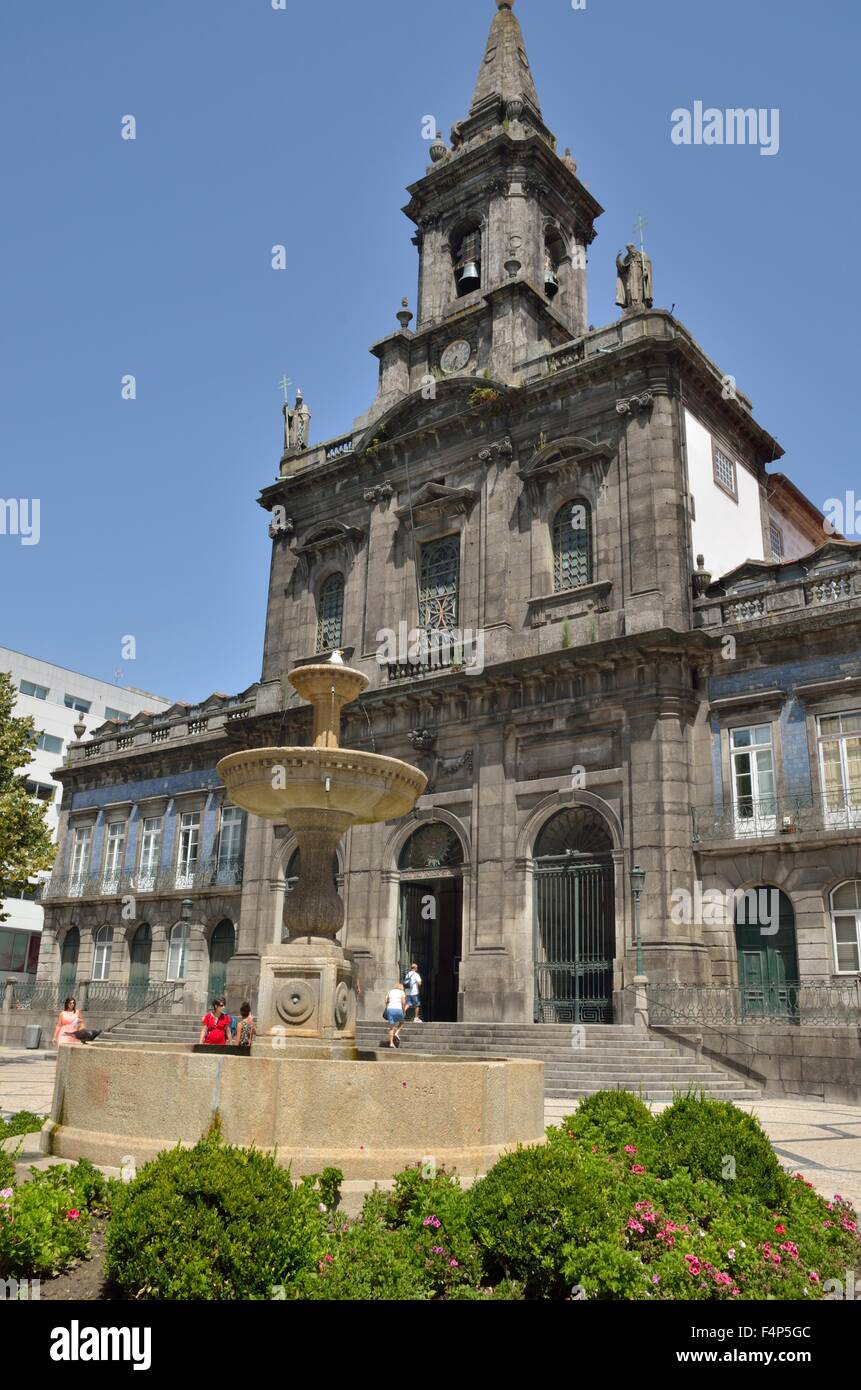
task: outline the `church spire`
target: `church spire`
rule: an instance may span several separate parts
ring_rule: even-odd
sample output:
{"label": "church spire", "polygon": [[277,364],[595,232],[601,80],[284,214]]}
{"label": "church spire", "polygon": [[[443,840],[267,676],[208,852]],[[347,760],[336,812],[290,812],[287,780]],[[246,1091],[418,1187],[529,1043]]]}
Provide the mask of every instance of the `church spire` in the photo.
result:
{"label": "church spire", "polygon": [[514,0],[496,0],[497,12],[492,23],[483,61],[474,92],[469,115],[473,117],[481,113],[490,102],[526,102],[541,119],[541,107],[526,52],[523,36],[519,22],[513,11]]}

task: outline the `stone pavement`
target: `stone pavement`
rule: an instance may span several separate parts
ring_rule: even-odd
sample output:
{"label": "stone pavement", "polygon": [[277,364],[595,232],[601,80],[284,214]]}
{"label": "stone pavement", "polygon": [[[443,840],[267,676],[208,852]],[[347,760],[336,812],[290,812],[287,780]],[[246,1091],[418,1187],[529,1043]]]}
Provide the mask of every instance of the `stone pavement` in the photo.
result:
{"label": "stone pavement", "polygon": [[[829,1200],[838,1192],[861,1210],[861,1107],[788,1097],[777,1097],[739,1103],[739,1107],[759,1117],[783,1166],[802,1173]],[[0,1115],[26,1109],[47,1116],[52,1099],[55,1053],[0,1047]],[[551,1100],[544,1109],[547,1123],[557,1123],[568,1106]]]}

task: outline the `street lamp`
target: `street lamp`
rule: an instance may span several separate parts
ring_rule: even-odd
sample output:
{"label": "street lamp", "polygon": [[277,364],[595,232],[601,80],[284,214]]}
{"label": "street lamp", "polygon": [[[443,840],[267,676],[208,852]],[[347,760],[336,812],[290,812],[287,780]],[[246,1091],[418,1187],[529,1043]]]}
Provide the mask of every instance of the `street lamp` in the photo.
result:
{"label": "street lamp", "polygon": [[194,906],[194,902],[191,898],[182,899],[181,906],[181,920],[184,922],[190,922],[192,911]]}
{"label": "street lamp", "polygon": [[640,900],[646,875],[644,870],[636,865],[630,870],[629,876],[634,900],[635,933],[636,949],[636,971],[638,978],[644,975],[643,964],[640,916]]}

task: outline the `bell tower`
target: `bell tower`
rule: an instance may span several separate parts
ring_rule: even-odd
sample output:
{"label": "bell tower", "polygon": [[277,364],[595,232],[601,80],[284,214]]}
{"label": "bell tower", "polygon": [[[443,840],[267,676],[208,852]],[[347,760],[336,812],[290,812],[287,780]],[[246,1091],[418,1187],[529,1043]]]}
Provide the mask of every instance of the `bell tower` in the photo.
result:
{"label": "bell tower", "polygon": [[512,370],[531,343],[546,340],[548,347],[585,333],[588,325],[586,255],[601,208],[579,180],[570,151],[560,158],[554,136],[545,124],[520,24],[513,10],[514,0],[495,0],[496,9],[468,115],[453,126],[449,145],[438,135],[430,150],[431,165],[424,177],[408,189],[411,199],[404,212],[415,223],[419,262],[417,333],[451,322],[481,305],[491,310],[487,367]]}

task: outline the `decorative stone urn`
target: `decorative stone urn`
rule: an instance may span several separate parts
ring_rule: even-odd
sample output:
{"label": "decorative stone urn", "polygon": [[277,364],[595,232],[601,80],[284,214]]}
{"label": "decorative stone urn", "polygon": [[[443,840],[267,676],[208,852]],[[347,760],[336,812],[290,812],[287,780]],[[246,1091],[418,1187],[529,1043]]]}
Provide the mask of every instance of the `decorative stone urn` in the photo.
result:
{"label": "decorative stone urn", "polygon": [[341,709],[360,695],[369,682],[362,673],[345,666],[338,652],[328,662],[297,668],[287,677],[300,696],[313,706],[314,717],[311,747],[251,749],[229,755],[216,768],[234,804],[256,815],[290,827],[300,849],[300,877],[288,903],[291,940],[271,945],[262,958],[258,1007],[259,1044],[290,1055],[326,1058],[355,1057],[355,999],[351,965],[336,937],[343,925],[343,904],[332,878],[332,862],[338,842],[351,826],[395,819],[409,813],[428,783],[424,774],[410,764],[376,754],[341,748],[339,740]]}

